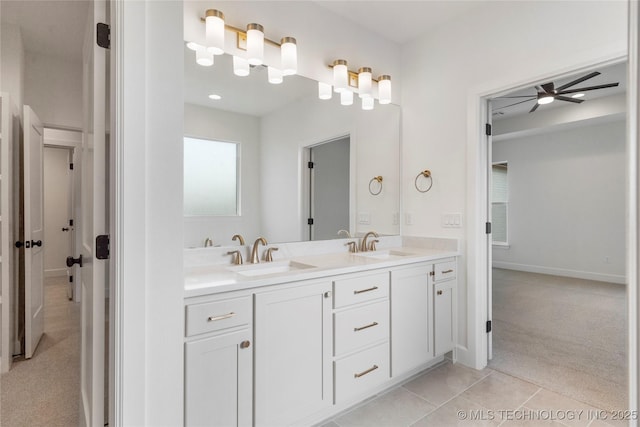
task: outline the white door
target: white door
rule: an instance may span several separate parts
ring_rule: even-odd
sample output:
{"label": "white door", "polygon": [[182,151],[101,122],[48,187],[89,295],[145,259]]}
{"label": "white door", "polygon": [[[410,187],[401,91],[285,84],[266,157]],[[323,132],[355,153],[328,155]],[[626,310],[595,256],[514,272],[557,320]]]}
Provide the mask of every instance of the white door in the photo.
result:
{"label": "white door", "polygon": [[43,163],[44,129],[39,119],[30,107],[25,105],[24,110],[24,227],[25,237],[24,241],[25,249],[25,358],[31,358],[44,332],[44,258],[43,241],[44,237],[43,192]]}
{"label": "white door", "polygon": [[106,51],[96,44],[96,25],[100,22],[106,22],[106,1],[91,1],[83,55],[84,89],[84,126],[80,166],[80,210],[75,217],[80,219],[76,230],[78,242],[76,248],[80,253],[83,263],[79,275],[81,294],[81,375],[80,379],[81,395],[81,424],[89,426],[101,426],[105,424],[105,403],[104,399],[105,369],[105,296],[106,276],[108,269],[107,260],[97,258],[96,247],[96,236],[107,234],[105,197],[106,193],[105,149],[106,145],[105,116],[106,108],[105,88],[106,74]]}

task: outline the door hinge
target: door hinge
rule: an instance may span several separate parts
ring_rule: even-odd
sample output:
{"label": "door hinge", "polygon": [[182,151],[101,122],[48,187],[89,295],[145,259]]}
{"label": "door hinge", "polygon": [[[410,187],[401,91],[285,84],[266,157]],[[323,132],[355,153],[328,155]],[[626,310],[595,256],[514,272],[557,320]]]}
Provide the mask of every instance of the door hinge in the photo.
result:
{"label": "door hinge", "polygon": [[72,170],[74,170],[74,164],[72,163],[69,164],[69,169]]}
{"label": "door hinge", "polygon": [[487,136],[488,136],[492,135],[492,125],[488,123],[485,126],[485,132]]}
{"label": "door hinge", "polygon": [[430,271],[429,274],[431,276],[435,276],[435,272],[434,271]]}
{"label": "door hinge", "polygon": [[310,161],[309,163],[308,161],[308,167],[309,169],[313,169],[314,167],[314,162]]}
{"label": "door hinge", "polygon": [[492,232],[492,224],[490,222],[486,222],[486,234],[491,234]]}
{"label": "door hinge", "polygon": [[72,283],[73,283],[73,275],[70,275],[69,278],[69,282]]}
{"label": "door hinge", "polygon": [[109,248],[110,240],[109,235],[98,235],[96,238],[96,249],[95,247],[96,254],[96,258],[102,260],[109,259]]}
{"label": "door hinge", "polygon": [[312,218],[308,218],[308,225],[313,225],[314,223],[314,219]]}
{"label": "door hinge", "polygon": [[486,323],[486,332],[488,333],[492,331],[492,321],[490,320],[489,319]]}
{"label": "door hinge", "polygon": [[69,226],[73,226],[74,225],[74,221],[75,220],[71,219],[69,221]]}
{"label": "door hinge", "polygon": [[98,46],[106,49],[110,49],[110,26],[104,23],[97,23],[97,44]]}

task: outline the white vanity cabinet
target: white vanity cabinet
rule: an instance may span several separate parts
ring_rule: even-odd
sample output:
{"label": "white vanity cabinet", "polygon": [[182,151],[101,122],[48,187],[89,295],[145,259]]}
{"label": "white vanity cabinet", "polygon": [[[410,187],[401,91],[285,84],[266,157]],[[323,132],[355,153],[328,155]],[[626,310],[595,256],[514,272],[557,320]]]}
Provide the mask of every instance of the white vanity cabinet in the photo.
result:
{"label": "white vanity cabinet", "polygon": [[185,374],[185,426],[252,426],[252,383],[253,379],[252,324],[252,303],[250,294],[238,297],[228,296],[222,298],[194,302],[186,305]]}
{"label": "white vanity cabinet", "polygon": [[259,292],[255,293],[255,390],[255,426],[282,426],[295,424],[307,417],[332,405],[333,381],[331,366],[332,360],[332,280],[320,280],[300,283],[295,286],[287,285],[283,288],[271,291]]}
{"label": "white vanity cabinet", "polygon": [[454,259],[442,262],[434,263],[433,298],[434,326],[434,356],[440,356],[454,349],[456,336],[456,303],[457,281],[456,276],[457,272],[456,265],[456,261]]}

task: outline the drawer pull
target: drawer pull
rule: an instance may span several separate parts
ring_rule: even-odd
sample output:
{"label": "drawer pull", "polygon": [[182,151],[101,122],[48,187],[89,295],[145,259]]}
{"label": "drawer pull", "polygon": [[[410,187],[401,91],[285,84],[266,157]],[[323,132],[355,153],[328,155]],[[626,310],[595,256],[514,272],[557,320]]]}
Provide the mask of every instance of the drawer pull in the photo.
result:
{"label": "drawer pull", "polygon": [[360,290],[356,290],[354,291],[354,295],[367,292],[373,291],[378,289],[378,286],[373,286],[373,287],[366,289]]}
{"label": "drawer pull", "polygon": [[354,378],[359,378],[379,368],[377,365],[374,365],[374,366],[360,373],[356,373],[354,374]]}
{"label": "drawer pull", "polygon": [[374,322],[365,326],[359,327],[354,328],[354,332],[360,331],[368,328],[373,327],[378,325],[378,322]]}
{"label": "drawer pull", "polygon": [[442,295],[443,293],[443,291],[442,290],[438,290],[437,293],[437,295]]}
{"label": "drawer pull", "polygon": [[443,271],[440,273],[445,274],[451,273],[455,270],[451,269],[450,269],[448,270]]}
{"label": "drawer pull", "polygon": [[214,316],[210,316],[208,319],[208,321],[215,321],[227,319],[232,317],[236,315],[236,313],[235,312],[231,312],[229,313],[224,315]]}

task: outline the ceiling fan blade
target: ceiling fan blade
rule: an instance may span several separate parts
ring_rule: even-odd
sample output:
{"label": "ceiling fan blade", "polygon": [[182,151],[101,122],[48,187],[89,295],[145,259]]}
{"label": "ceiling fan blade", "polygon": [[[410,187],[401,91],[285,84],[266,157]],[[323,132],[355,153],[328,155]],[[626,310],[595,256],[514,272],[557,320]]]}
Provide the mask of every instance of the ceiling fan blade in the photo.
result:
{"label": "ceiling fan blade", "polygon": [[606,88],[615,87],[619,86],[619,83],[613,83],[609,84],[606,84],[588,87],[574,89],[564,90],[560,92],[557,93],[559,94],[567,94],[600,89]]}
{"label": "ceiling fan blade", "polygon": [[554,97],[556,99],[569,102],[576,103],[581,103],[585,100],[568,97],[558,95]]}
{"label": "ceiling fan blade", "polygon": [[536,97],[536,95],[529,95],[525,96],[502,96],[494,98],[492,99],[499,99],[516,98],[530,98],[532,99]]}
{"label": "ceiling fan blade", "polygon": [[494,111],[500,110],[513,106],[521,104],[535,99],[535,97],[529,97],[531,98],[521,101],[511,104],[501,107],[493,109],[496,110]]}
{"label": "ceiling fan blade", "polygon": [[536,103],[529,112],[530,113],[534,112],[538,107],[540,104],[539,105],[536,101]]}
{"label": "ceiling fan blade", "polygon": [[601,74],[600,72],[593,72],[591,73],[586,75],[568,83],[561,86],[557,88],[558,92],[562,91],[567,88],[570,87],[597,76]]}
{"label": "ceiling fan blade", "polygon": [[538,93],[543,93],[545,92],[543,88],[541,86],[537,85],[536,84],[535,89],[536,89]]}
{"label": "ceiling fan blade", "polygon": [[546,93],[553,93],[554,91],[554,83],[552,82],[548,83],[546,83],[541,85],[541,86]]}

